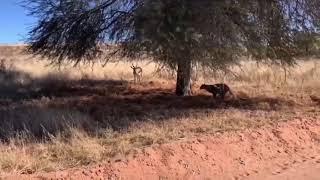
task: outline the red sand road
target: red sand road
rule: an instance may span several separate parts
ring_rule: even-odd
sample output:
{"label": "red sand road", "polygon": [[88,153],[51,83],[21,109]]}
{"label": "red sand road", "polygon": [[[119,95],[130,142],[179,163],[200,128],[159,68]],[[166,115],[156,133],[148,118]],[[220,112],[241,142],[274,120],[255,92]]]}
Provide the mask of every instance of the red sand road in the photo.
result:
{"label": "red sand road", "polygon": [[320,180],[320,157],[318,157],[318,160],[312,160],[288,169],[282,170],[284,171],[275,172],[275,174],[263,173],[247,178],[249,180],[255,180],[259,179],[264,180]]}
{"label": "red sand road", "polygon": [[84,169],[75,169],[46,174],[38,174],[27,176],[7,176],[7,179],[47,179],[51,178],[74,179],[172,179],[205,179],[224,180],[249,179],[274,180],[278,179],[287,180],[320,180],[320,120],[315,119],[307,120],[300,119],[272,126],[267,126],[262,128],[247,130],[240,132],[228,132],[226,133],[200,137],[194,139],[149,147],[143,150],[133,157],[117,162],[112,162]]}

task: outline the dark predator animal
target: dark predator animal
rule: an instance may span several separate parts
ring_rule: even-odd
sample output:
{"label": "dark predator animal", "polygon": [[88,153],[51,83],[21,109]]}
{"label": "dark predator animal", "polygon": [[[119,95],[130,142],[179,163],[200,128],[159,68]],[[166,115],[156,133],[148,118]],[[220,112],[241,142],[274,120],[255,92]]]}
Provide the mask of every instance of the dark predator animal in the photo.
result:
{"label": "dark predator animal", "polygon": [[234,95],[228,85],[227,85],[223,83],[219,83],[219,84],[208,85],[204,84],[201,85],[200,89],[204,89],[213,94],[213,97],[217,97],[218,96],[222,99],[224,99],[225,95],[228,93],[234,97]]}

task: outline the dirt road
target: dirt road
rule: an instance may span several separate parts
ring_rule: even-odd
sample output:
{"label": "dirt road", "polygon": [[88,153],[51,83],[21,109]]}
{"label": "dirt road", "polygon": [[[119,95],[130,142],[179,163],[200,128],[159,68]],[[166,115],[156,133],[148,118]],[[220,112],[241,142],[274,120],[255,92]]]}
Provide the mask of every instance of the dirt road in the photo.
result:
{"label": "dirt road", "polygon": [[316,164],[312,163],[295,168],[292,169],[282,174],[275,176],[266,178],[266,180],[274,180],[278,179],[287,180],[319,180],[320,178],[320,165],[318,161],[318,164]]}
{"label": "dirt road", "polygon": [[318,158],[304,163],[288,169],[285,168],[279,171],[275,171],[272,173],[269,172],[261,173],[244,179],[249,180],[320,180],[320,157],[318,157]]}
{"label": "dirt road", "polygon": [[238,132],[231,132],[205,136],[196,138],[192,140],[186,140],[169,144],[158,145],[142,150],[133,156],[126,159],[119,159],[113,162],[104,163],[94,167],[89,167],[85,169],[76,169],[46,174],[38,174],[27,176],[8,176],[4,179],[47,179],[51,178],[74,179],[172,179],[213,179],[234,180],[238,179],[259,180],[274,180],[278,179],[287,180],[320,180],[320,121],[316,119],[306,120],[299,119],[272,126]]}

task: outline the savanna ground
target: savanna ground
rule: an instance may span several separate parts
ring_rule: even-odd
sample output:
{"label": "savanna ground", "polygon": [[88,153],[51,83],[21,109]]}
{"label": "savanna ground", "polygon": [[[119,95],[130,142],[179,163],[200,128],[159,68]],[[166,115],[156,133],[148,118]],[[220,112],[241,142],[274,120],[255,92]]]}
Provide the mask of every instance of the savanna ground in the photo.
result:
{"label": "savanna ground", "polygon": [[[178,144],[193,147],[195,138],[201,144],[214,146],[212,137],[219,139],[222,134],[227,133],[225,144],[216,147],[224,150],[207,152],[205,153],[220,152],[220,157],[229,158],[224,152],[237,151],[237,147],[230,147],[227,142],[234,142],[240,131],[245,138],[244,143],[237,143],[238,146],[246,147],[245,143],[251,139],[259,139],[255,146],[262,146],[271,142],[270,137],[281,139],[274,131],[281,131],[281,128],[287,128],[284,132],[296,131],[287,127],[306,127],[310,132],[310,136],[300,136],[310,138],[310,146],[317,147],[320,143],[319,131],[320,103],[317,99],[320,95],[320,68],[316,59],[301,61],[286,73],[283,68],[273,65],[267,66],[254,63],[250,61],[243,61],[241,68],[235,66],[234,74],[212,73],[200,69],[194,74],[193,97],[178,97],[174,95],[175,81],[174,73],[165,71],[155,72],[157,65],[144,61],[137,62],[143,69],[143,76],[141,84],[134,84],[129,62],[110,62],[104,68],[99,64],[92,66],[84,66],[73,68],[69,65],[54,68],[46,66],[47,62],[21,53],[22,47],[16,46],[1,46],[0,51],[0,57],[2,61],[0,73],[0,140],[0,175],[5,176],[9,174],[32,174],[61,171],[66,169],[93,166],[99,164],[114,162],[122,162],[129,157],[140,157],[141,152],[146,153],[151,147],[149,154],[157,154],[157,147],[176,149],[172,144]],[[199,90],[201,83],[227,82],[237,97],[228,99],[224,102],[220,102],[212,98],[208,93]],[[256,137],[251,137],[253,132],[258,133],[260,128],[280,126],[272,130],[273,135],[266,139],[262,132]],[[187,150],[191,148],[183,148],[175,152],[181,154],[181,159],[189,159],[182,154],[194,156],[194,153],[188,154]],[[277,153],[280,149],[269,149],[276,146],[271,146],[263,150],[270,158],[273,153]],[[295,148],[288,143],[285,150],[294,152]],[[320,154],[316,150],[310,159],[314,159]],[[240,169],[235,166],[225,166],[230,169]],[[185,168],[184,162],[176,161]],[[245,156],[246,151],[237,154]],[[192,152],[201,152],[200,148]],[[237,159],[240,163],[244,163],[242,159]],[[215,172],[212,168],[206,172]],[[243,170],[244,175],[251,174]],[[159,171],[159,176],[166,173]],[[209,164],[201,164],[207,168]],[[307,142],[301,141],[301,146]],[[285,127],[288,122],[291,126]],[[290,134],[285,137],[294,137]],[[119,168],[124,165],[115,165]],[[168,151],[166,156],[171,156]],[[110,173],[110,169],[104,170]],[[295,141],[300,142],[298,137]],[[155,160],[149,159],[150,163]]]}

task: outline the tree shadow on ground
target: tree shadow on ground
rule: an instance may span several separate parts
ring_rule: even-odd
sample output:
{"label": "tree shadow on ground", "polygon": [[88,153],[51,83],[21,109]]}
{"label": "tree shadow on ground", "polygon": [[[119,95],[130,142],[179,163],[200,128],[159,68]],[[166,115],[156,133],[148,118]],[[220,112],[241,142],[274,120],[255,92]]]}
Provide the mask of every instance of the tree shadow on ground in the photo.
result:
{"label": "tree shadow on ground", "polygon": [[57,80],[40,79],[32,81],[38,87],[34,90],[34,85],[28,85],[25,89],[24,95],[20,97],[8,102],[9,96],[5,99],[6,103],[0,103],[0,139],[8,139],[22,133],[28,133],[30,136],[42,139],[48,135],[56,135],[62,132],[67,131],[69,127],[78,128],[85,130],[90,134],[97,134],[101,129],[110,128],[116,131],[121,131],[127,129],[132,123],[137,122],[151,121],[156,122],[178,119],[182,117],[191,117],[196,114],[201,114],[213,109],[220,109],[235,108],[243,110],[264,110],[266,111],[275,110],[283,106],[293,106],[294,102],[280,98],[260,97],[255,97],[243,99],[236,99],[223,102],[218,101],[209,96],[199,94],[188,97],[177,97],[174,93],[172,87],[165,88],[160,84],[156,84],[151,82],[136,86],[132,85],[125,81],[107,80],[92,80],[88,79],[82,80]]}
{"label": "tree shadow on ground", "polygon": [[12,70],[0,70],[0,100],[6,100],[12,102],[22,101],[35,99],[39,99],[43,97],[53,98],[56,97],[68,97],[72,96],[74,97],[95,95],[99,95],[103,96],[107,93],[111,93],[121,91],[123,91],[128,85],[127,81],[107,80],[93,80],[89,79],[73,80],[67,79],[67,77],[59,76],[53,76],[50,74],[44,77],[40,78],[32,78],[29,74],[18,71]]}

